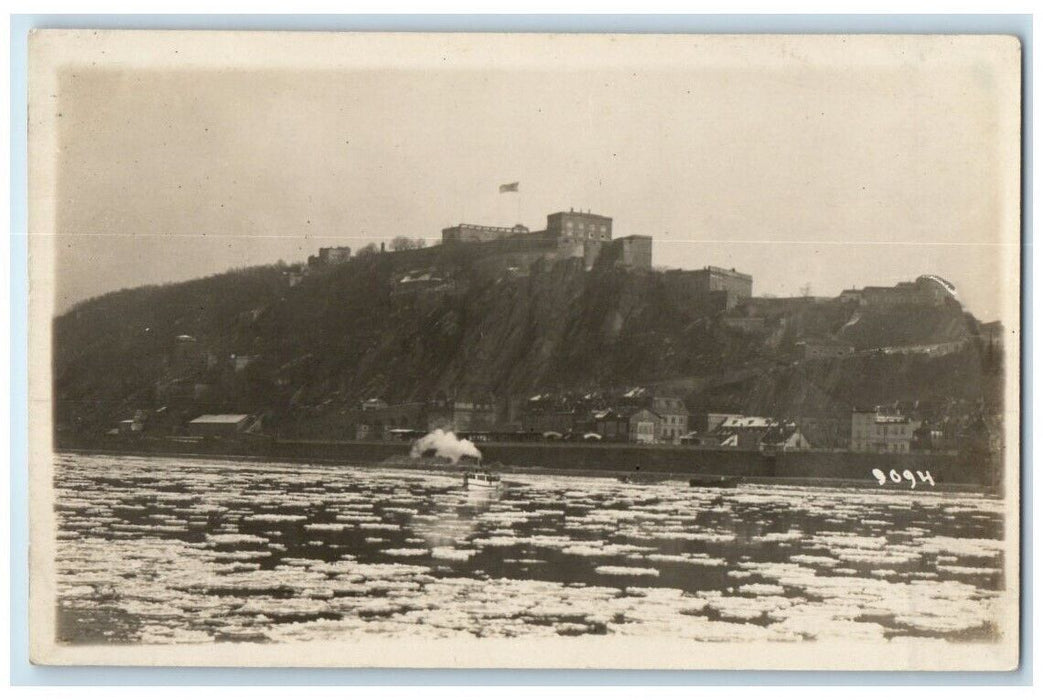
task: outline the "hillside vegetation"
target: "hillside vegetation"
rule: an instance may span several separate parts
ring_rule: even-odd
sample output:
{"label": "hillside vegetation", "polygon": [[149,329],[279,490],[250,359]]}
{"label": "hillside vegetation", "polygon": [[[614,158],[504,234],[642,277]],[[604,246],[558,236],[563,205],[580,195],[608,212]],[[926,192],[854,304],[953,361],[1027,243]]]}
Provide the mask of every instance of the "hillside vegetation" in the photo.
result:
{"label": "hillside vegetation", "polygon": [[[86,301],[54,321],[56,424],[62,430],[100,430],[138,409],[168,406],[185,414],[218,411],[265,413],[269,427],[349,409],[370,396],[393,402],[424,401],[436,394],[522,397],[543,391],[575,391],[655,384],[685,396],[691,410],[735,410],[749,413],[826,414],[855,405],[910,400],[977,402],[995,391],[975,337],[978,323],[955,304],[872,312],[831,300],[754,300],[727,313],[730,317],[755,314],[764,319],[762,328],[739,330],[722,322],[721,314],[700,316],[695,303],[666,282],[664,273],[600,266],[587,273],[570,262],[535,268],[529,275],[493,274],[479,270],[462,250],[444,250],[407,257],[403,254],[371,255],[309,275],[293,287],[285,266],[244,269],[184,283],[127,290]],[[802,342],[810,338],[840,339],[860,351],[848,358],[803,361]],[[879,353],[872,349],[968,340],[963,350],[941,357]],[[411,266],[420,263],[442,283],[417,286],[401,282]],[[194,337],[199,359],[187,363],[177,355],[177,336]]]}

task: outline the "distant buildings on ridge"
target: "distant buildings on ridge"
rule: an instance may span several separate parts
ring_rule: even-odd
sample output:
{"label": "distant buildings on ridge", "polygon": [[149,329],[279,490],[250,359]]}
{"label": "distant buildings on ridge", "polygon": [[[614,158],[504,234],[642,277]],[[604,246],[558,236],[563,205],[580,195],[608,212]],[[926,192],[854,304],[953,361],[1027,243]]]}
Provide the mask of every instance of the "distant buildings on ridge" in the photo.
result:
{"label": "distant buildings on ridge", "polygon": [[[551,264],[561,261],[571,261],[588,271],[599,265],[638,270],[651,270],[654,239],[646,234],[613,238],[613,218],[603,215],[571,209],[547,215],[545,228],[535,231],[522,224],[509,227],[462,223],[441,230],[442,247],[474,246],[472,262],[478,270],[489,274],[527,276],[537,263]],[[698,270],[668,270],[665,283],[693,300],[696,306],[708,313],[730,309],[752,296],[753,279],[749,274],[714,266],[707,266]],[[395,293],[431,290],[442,291],[452,288],[452,284],[434,264],[438,256],[438,247],[386,252],[382,245],[380,251],[401,262],[400,278],[396,280]],[[350,247],[324,247],[315,255],[310,256],[304,272],[315,272],[353,260]],[[301,280],[294,272],[289,279],[290,286],[296,286]]]}
{"label": "distant buildings on ridge", "polygon": [[937,275],[922,275],[913,282],[901,282],[892,287],[869,286],[862,289],[844,289],[839,296],[842,302],[856,302],[859,306],[882,307],[910,304],[919,305],[940,305],[951,299],[958,300],[956,286]]}
{"label": "distant buildings on ridge", "polygon": [[[905,453],[915,449],[948,448],[962,427],[938,426],[885,407],[851,410],[849,440],[846,411],[829,417],[790,419],[714,412],[690,413],[683,400],[640,387],[614,396],[598,391],[583,396],[540,394],[529,398],[499,397],[484,393],[447,395],[444,390],[422,400],[394,405],[374,396],[341,411],[341,426],[355,440],[403,439],[441,427],[484,439],[570,439],[651,444],[674,444],[770,452],[845,447],[853,451]],[[534,232],[522,224],[506,227],[461,223],[441,230],[442,251],[473,245],[475,269],[502,275],[527,275],[539,263],[567,262],[586,271],[601,265],[648,271],[652,265],[652,237],[638,234],[614,239],[612,217],[572,209],[547,215],[545,228]],[[156,384],[156,400],[178,409],[139,410],[109,431],[127,436],[161,431],[198,439],[232,437],[260,433],[261,417],[239,413],[199,413],[213,397],[214,387],[200,379],[202,371],[242,374],[259,356],[218,354],[189,334],[174,337],[168,361],[169,376]],[[660,277],[669,295],[738,333],[767,333],[765,320],[818,302],[812,297],[753,298],[753,276],[733,269],[707,266],[696,270],[668,269]],[[391,292],[394,299],[414,294],[452,292],[460,284],[452,264],[442,263],[437,247],[425,248],[422,239],[408,245],[379,246],[380,253],[396,261]],[[955,286],[937,275],[923,275],[911,282],[844,290],[832,303],[850,308],[856,321],[863,307],[888,309],[902,305],[940,306],[958,298]],[[843,359],[853,355],[904,354],[945,355],[961,351],[970,341],[965,337],[927,345],[862,348],[843,338],[810,334],[794,342],[793,362]],[[321,247],[305,267],[283,267],[287,287],[299,286],[307,275],[353,260],[350,246]],[[982,323],[979,338],[987,353],[1001,354],[1002,326]],[[240,313],[246,321],[256,321],[263,308]],[[355,253],[355,258],[378,254],[372,244]]]}

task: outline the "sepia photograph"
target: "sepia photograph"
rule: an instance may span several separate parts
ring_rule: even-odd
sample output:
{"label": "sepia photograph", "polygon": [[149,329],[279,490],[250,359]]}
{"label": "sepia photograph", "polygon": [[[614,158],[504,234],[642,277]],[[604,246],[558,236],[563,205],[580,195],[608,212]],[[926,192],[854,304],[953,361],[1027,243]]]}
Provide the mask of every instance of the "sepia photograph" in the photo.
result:
{"label": "sepia photograph", "polygon": [[478,668],[1008,671],[1019,666],[1020,541],[1021,43],[998,35],[818,35],[512,34],[35,30],[29,41],[29,288],[30,656],[44,665]]}

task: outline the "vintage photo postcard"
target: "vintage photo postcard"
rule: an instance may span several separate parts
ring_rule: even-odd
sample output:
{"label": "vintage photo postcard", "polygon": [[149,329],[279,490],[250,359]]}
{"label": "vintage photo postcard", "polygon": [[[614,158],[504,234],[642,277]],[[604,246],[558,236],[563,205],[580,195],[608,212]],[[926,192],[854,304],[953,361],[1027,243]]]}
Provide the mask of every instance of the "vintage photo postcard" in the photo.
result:
{"label": "vintage photo postcard", "polygon": [[38,664],[523,668],[1010,670],[1019,660],[1020,42],[1009,36],[540,35],[42,31],[30,37],[30,283],[31,659]]}

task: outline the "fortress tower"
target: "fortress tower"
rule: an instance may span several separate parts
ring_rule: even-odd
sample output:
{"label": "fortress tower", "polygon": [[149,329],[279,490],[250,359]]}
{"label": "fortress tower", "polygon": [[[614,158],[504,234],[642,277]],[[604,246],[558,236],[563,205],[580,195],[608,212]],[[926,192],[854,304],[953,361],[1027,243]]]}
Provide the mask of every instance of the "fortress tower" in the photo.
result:
{"label": "fortress tower", "polygon": [[612,240],[612,218],[587,212],[575,212],[571,208],[569,212],[560,212],[548,215],[546,231],[549,236],[559,239],[565,238],[575,240],[606,242]]}

